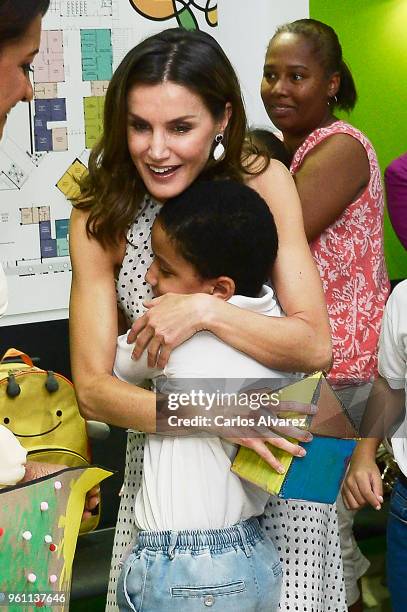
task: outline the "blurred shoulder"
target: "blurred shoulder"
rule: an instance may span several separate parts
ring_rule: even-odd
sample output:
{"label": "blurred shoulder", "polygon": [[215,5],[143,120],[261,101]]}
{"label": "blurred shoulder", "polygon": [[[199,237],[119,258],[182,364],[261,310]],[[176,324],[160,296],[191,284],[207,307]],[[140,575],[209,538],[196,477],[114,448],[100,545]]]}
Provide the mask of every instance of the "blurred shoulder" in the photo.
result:
{"label": "blurred shoulder", "polygon": [[261,166],[259,160],[254,158],[253,164],[250,168],[251,174],[245,176],[245,183],[260,193],[265,190],[267,191],[276,187],[290,187],[294,185],[292,177],[285,165],[279,161],[271,158],[267,166]]}
{"label": "blurred shoulder", "polygon": [[407,279],[396,285],[390,295],[387,305],[387,311],[391,308],[402,309],[407,318]]}

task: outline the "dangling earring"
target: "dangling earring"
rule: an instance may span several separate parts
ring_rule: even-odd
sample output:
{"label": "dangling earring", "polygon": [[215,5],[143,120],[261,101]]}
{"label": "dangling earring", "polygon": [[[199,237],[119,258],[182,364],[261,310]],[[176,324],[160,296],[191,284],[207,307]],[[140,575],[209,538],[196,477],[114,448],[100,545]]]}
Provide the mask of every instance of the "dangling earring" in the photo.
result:
{"label": "dangling earring", "polygon": [[220,133],[215,136],[215,139],[216,145],[213,151],[213,157],[215,161],[218,161],[224,156],[225,152],[225,148],[223,144],[222,143],[223,139],[223,135],[224,134]]}

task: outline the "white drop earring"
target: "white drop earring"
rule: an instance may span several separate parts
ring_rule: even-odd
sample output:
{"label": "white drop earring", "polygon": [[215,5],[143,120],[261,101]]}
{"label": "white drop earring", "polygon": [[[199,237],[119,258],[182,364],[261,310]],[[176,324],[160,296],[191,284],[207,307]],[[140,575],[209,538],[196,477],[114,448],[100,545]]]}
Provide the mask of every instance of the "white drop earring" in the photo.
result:
{"label": "white drop earring", "polygon": [[215,161],[218,161],[224,156],[225,152],[225,148],[222,141],[223,141],[223,135],[224,134],[220,133],[215,136],[215,139],[216,145],[213,151],[213,157]]}

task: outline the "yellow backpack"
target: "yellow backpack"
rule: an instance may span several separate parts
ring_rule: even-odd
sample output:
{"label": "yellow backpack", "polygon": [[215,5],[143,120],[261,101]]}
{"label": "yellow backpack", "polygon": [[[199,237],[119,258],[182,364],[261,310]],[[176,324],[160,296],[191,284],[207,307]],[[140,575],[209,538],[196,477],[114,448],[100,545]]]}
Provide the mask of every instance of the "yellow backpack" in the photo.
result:
{"label": "yellow backpack", "polygon": [[[18,439],[27,452],[27,460],[60,464],[72,467],[89,467],[91,460],[91,456],[85,420],[80,415],[72,383],[62,375],[35,367],[30,357],[21,351],[11,348],[5,353],[0,362],[0,423],[9,429]],[[99,513],[82,522],[80,532],[84,533],[96,528],[99,521]]]}

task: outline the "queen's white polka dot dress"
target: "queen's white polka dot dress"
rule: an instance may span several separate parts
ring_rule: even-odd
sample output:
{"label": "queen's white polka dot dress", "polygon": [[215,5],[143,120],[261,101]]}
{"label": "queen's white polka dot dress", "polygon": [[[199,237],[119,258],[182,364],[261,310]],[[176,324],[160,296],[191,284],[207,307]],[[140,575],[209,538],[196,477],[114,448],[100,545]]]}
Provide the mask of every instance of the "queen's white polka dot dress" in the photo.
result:
{"label": "queen's white polka dot dress", "polygon": [[283,569],[283,579],[279,610],[286,612],[346,612],[347,608],[341,556],[336,506],[332,505],[283,500],[272,495],[260,522],[265,532],[273,541],[279,554]]}
{"label": "queen's white polka dot dress", "polygon": [[[335,506],[286,501],[271,497],[261,521],[264,529],[274,542],[281,559],[284,575],[280,609],[285,612],[347,612],[336,512]],[[152,224],[161,206],[147,198],[128,234],[128,244],[117,282],[118,300],[129,321],[133,321],[145,311],[141,302],[152,297],[151,291],[144,278],[152,258],[150,235]],[[136,539],[136,530],[134,524],[134,506],[136,494],[140,485],[143,463],[144,435],[130,432],[128,436],[124,482],[115,537],[106,608],[107,612],[117,611],[116,598],[116,583],[121,570],[120,563]]]}
{"label": "queen's white polka dot dress", "polygon": [[[147,198],[128,234],[126,251],[116,285],[118,301],[129,322],[133,321],[145,311],[142,302],[153,297],[149,285],[145,282],[144,277],[153,257],[151,247],[151,228],[155,218],[159,211],[160,205]],[[120,573],[122,556],[126,554],[136,538],[136,531],[134,521],[134,506],[136,494],[140,485],[143,465],[144,434],[128,432],[124,481],[116,529],[108,590],[106,610],[110,612],[119,610],[116,604],[116,586],[118,577]]]}

